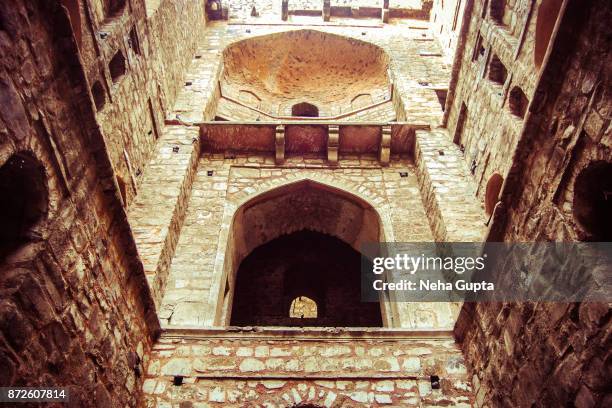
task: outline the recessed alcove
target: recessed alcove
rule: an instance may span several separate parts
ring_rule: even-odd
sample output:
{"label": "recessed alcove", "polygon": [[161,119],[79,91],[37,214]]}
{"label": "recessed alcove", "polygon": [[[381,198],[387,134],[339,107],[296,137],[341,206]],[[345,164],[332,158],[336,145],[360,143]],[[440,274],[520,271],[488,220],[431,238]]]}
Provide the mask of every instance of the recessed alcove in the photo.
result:
{"label": "recessed alcove", "polygon": [[309,29],[304,29],[253,37],[230,44],[223,52],[223,71],[219,81],[222,97],[237,99],[248,108],[257,108],[258,102],[253,98],[243,99],[244,91],[256,95],[259,101],[268,108],[268,112],[288,117],[289,108],[305,103],[316,106],[317,114],[312,113],[314,109],[300,110],[299,114],[292,112],[290,116],[307,117],[325,116],[321,112],[332,115],[348,112],[371,105],[373,100],[384,102],[391,98],[390,83],[388,76],[388,56],[381,48],[373,44],[352,38]]}
{"label": "recessed alcove", "polygon": [[574,185],[573,210],[573,215],[586,234],[585,240],[592,241],[612,241],[612,163],[604,161],[595,161],[582,170],[576,178]]}
{"label": "recessed alcove", "polygon": [[30,154],[26,152],[13,154],[0,168],[0,261],[14,250],[31,240],[37,235],[32,229],[46,216],[48,209],[48,195],[45,172],[43,166]]}

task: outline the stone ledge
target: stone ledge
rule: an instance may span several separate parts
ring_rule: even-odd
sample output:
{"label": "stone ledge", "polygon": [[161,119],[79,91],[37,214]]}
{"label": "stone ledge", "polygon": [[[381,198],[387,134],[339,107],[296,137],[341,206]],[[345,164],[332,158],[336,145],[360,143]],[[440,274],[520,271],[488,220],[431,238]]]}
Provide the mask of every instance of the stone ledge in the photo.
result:
{"label": "stone ledge", "polygon": [[408,340],[421,339],[453,339],[453,331],[444,329],[418,330],[413,330],[389,328],[369,328],[347,327],[342,328],[312,327],[297,328],[293,327],[238,327],[234,326],[226,327],[211,327],[205,328],[194,326],[162,325],[163,333],[159,340],[177,338],[202,339],[245,339],[276,340],[289,338],[293,340],[310,339],[323,339],[327,341],[345,341],[349,339],[357,339],[361,340],[378,339],[382,340],[389,339],[395,341],[404,339]]}

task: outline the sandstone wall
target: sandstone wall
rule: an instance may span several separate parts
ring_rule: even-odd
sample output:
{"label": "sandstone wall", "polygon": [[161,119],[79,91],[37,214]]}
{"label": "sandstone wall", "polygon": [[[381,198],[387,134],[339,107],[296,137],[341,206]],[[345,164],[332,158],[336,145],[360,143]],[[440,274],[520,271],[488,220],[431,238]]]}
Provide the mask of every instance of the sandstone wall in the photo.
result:
{"label": "sandstone wall", "polygon": [[58,2],[37,2],[15,1],[0,4],[0,165],[4,165],[16,153],[25,152],[39,162],[44,170],[44,189],[49,201],[43,216],[32,230],[24,231],[28,241],[0,260],[0,383],[4,386],[58,386],[70,388],[70,407],[138,407],[147,356],[159,326],[120,197],[102,135],[95,121],[95,108],[90,98],[85,74],[79,62],[67,14]]}
{"label": "sandstone wall", "polygon": [[[610,101],[611,67],[609,44],[611,8],[608,2],[593,1],[586,8],[584,2],[570,1],[548,64],[545,69],[531,109],[532,116],[525,133],[517,148],[517,157],[502,195],[502,207],[491,228],[491,240],[523,241],[544,240],[562,241],[603,239],[590,234],[576,218],[577,175],[594,161],[611,163]],[[572,405],[579,407],[608,406],[612,402],[606,383],[610,375],[610,304],[585,303],[561,304],[482,304],[465,306],[455,328],[473,376],[477,406],[551,406]],[[592,179],[587,182],[594,184],[602,180]],[[593,221],[604,223],[604,218]]]}
{"label": "sandstone wall", "polygon": [[[166,114],[171,110],[179,91],[183,86],[185,73],[195,57],[195,46],[205,26],[203,1],[184,0],[174,1],[137,0],[126,3],[122,9],[114,14],[107,15],[98,9],[98,2],[80,2],[80,22],[72,21],[74,30],[80,30],[82,39],[79,48],[81,60],[85,68],[92,97],[100,101],[97,105],[97,118],[105,138],[113,166],[122,185],[122,194],[126,206],[132,202],[140,184],[145,165],[149,162],[156,143],[163,131]],[[124,58],[123,69],[114,74],[113,60],[118,54]],[[67,4],[72,2],[63,0]]]}
{"label": "sandstone wall", "polygon": [[[311,404],[328,407],[368,407],[391,406],[414,407],[437,406],[471,407],[470,386],[465,377],[465,370],[460,353],[452,339],[441,334],[413,336],[405,332],[360,331],[331,333],[314,329],[309,331],[251,333],[247,332],[201,331],[194,336],[186,332],[170,332],[155,347],[144,386],[148,404],[159,407],[165,407],[179,401],[186,406],[237,407],[261,406],[278,408]],[[439,377],[439,388],[432,385],[431,376]],[[182,386],[173,385],[177,376],[181,377]]]}
{"label": "sandstone wall", "polygon": [[466,2],[466,0],[434,0],[431,11],[430,20],[432,33],[440,44],[447,62],[452,63],[459,40]]}
{"label": "sandstone wall", "polygon": [[[539,68],[534,62],[534,49],[536,38],[536,23],[540,1],[518,0],[514,1],[491,1],[488,8],[483,8],[485,2],[467,1],[465,6],[472,10],[460,55],[454,68],[452,83],[454,87],[449,93],[449,109],[446,124],[452,140],[464,150],[464,158],[478,187],[477,193],[480,199],[484,201],[487,183],[495,172],[505,178],[512,164],[513,156],[524,121],[527,105],[533,98]],[[504,3],[506,7],[503,22],[496,21],[490,9],[491,3]],[[524,97],[522,112],[514,112],[514,98],[522,92]],[[546,18],[554,20],[554,15]]]}

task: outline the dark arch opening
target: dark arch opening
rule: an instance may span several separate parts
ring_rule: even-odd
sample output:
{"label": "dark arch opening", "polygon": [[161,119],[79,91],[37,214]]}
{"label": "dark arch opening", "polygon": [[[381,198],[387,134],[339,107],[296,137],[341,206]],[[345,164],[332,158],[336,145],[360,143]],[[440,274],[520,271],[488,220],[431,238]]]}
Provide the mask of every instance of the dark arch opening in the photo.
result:
{"label": "dark arch opening", "polygon": [[108,18],[111,17],[118,15],[123,9],[125,7],[126,1],[127,0],[105,0],[104,3],[105,16]]}
{"label": "dark arch opening", "polygon": [[510,92],[508,101],[510,110],[514,115],[524,119],[529,101],[528,99],[520,87],[514,86]]}
{"label": "dark arch opening", "polygon": [[504,85],[507,79],[508,72],[506,68],[497,55],[494,54],[491,59],[489,66],[489,73],[488,78],[493,82],[500,85]]}
{"label": "dark arch opening", "polygon": [[577,177],[574,184],[573,213],[576,219],[588,235],[585,240],[592,241],[602,241],[607,242],[612,241],[612,163],[603,161],[596,161],[585,168]]}
{"label": "dark arch opening", "polygon": [[500,25],[504,24],[504,17],[506,5],[506,0],[491,0],[490,4],[489,13],[490,16],[493,21]]}
{"label": "dark arch opening", "polygon": [[95,106],[96,106],[96,110],[99,111],[103,108],[106,102],[105,90],[100,82],[101,81],[96,81],[93,85],[91,89],[91,91]]}
{"label": "dark arch opening", "polygon": [[314,105],[306,102],[302,102],[292,106],[292,116],[303,117],[319,117],[319,112],[318,107]]}
{"label": "dark arch opening", "polygon": [[8,254],[35,237],[32,228],[46,215],[48,208],[48,197],[44,167],[28,153],[17,153],[10,157],[0,169],[0,259],[4,259]]}
{"label": "dark arch opening", "polygon": [[126,62],[123,54],[120,49],[112,58],[109,64],[109,69],[112,81],[114,83],[118,82],[121,78],[126,72]]}
{"label": "dark arch opening", "polygon": [[537,68],[540,68],[544,59],[558,16],[562,4],[562,0],[543,0],[538,8],[538,13],[536,23],[534,54],[534,62]]}
{"label": "dark arch opening", "polygon": [[[234,326],[306,326],[315,327],[322,326],[345,327],[382,327],[382,318],[379,303],[373,302],[361,302],[361,255],[349,245],[337,238],[317,232],[303,230],[279,237],[256,248],[243,260],[238,269],[230,324]],[[305,296],[317,303],[317,318],[293,318],[287,313],[293,300],[300,296]]]}
{"label": "dark arch opening", "polygon": [[499,196],[502,186],[503,182],[503,178],[499,173],[494,173],[489,179],[487,183],[485,197],[485,210],[488,216],[492,215],[495,206],[499,200]]}

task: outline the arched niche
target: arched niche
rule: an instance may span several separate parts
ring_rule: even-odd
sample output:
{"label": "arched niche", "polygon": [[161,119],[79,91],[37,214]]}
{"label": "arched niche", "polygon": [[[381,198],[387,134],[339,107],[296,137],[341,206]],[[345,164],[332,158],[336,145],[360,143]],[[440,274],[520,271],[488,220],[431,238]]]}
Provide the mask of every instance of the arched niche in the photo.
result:
{"label": "arched niche", "polygon": [[95,81],[91,89],[91,91],[95,106],[97,111],[99,111],[103,109],[105,105],[106,101],[106,94],[104,89],[100,81]]}
{"label": "arched niche", "polygon": [[576,178],[574,185],[574,193],[572,210],[576,221],[587,235],[583,239],[590,241],[612,241],[612,163],[604,161],[595,161],[583,169]]}
{"label": "arched niche", "polygon": [[118,50],[111,60],[109,64],[109,70],[113,83],[119,82],[121,78],[125,75],[126,71],[126,61],[122,51]]}
{"label": "arched niche", "polygon": [[539,69],[542,64],[558,17],[562,4],[562,0],[542,0],[538,8],[536,23],[534,54],[534,64]]}
{"label": "arched niche", "polygon": [[362,260],[360,252],[338,238],[317,231],[303,230],[278,237],[256,248],[240,263],[235,278],[230,326],[332,327],[382,327],[382,315],[379,303],[362,301],[361,274]]}
{"label": "arched niche", "polygon": [[106,18],[114,17],[122,12],[126,4],[126,0],[104,0],[104,12]]}
{"label": "arched niche", "polygon": [[16,249],[34,239],[38,238],[40,234],[36,229],[40,222],[45,219],[48,212],[49,202],[46,176],[44,168],[29,152],[19,152],[11,156],[0,168],[0,261]]}
{"label": "arched niche", "polygon": [[492,215],[495,206],[499,200],[499,196],[503,183],[503,177],[498,173],[494,173],[489,179],[487,183],[485,197],[485,210],[487,215]]}
{"label": "arched niche", "polygon": [[317,106],[313,104],[306,102],[301,102],[303,103],[294,104],[291,109],[291,115],[297,117],[319,117],[319,110]]}
{"label": "arched niche", "polygon": [[529,102],[528,98],[520,87],[514,86],[510,92],[508,102],[510,111],[516,116],[520,118],[524,118],[526,113]]}
{"label": "arched niche", "polygon": [[504,19],[506,7],[506,0],[491,0],[489,7],[489,15],[492,20],[496,23],[500,25],[504,25]]}
{"label": "arched niche", "polygon": [[[217,302],[218,310],[223,309],[218,323],[225,325],[230,324],[236,277],[242,261],[257,248],[278,238],[305,231],[334,238],[356,251],[361,251],[363,243],[368,243],[385,241],[384,227],[379,214],[370,202],[344,190],[310,180],[301,180],[274,188],[249,199],[241,204],[234,213],[230,223],[223,265],[223,282],[231,287],[228,291],[220,286]],[[386,325],[385,306],[381,302],[382,322]]]}

